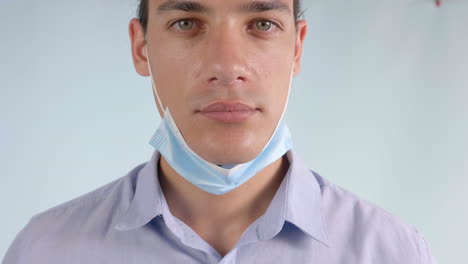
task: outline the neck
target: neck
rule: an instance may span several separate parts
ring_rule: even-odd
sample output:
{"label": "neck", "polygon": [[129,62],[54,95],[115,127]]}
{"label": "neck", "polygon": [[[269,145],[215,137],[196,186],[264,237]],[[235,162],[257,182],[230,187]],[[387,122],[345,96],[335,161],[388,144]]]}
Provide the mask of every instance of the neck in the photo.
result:
{"label": "neck", "polygon": [[[222,241],[224,235],[233,239],[237,242],[243,232],[251,223],[264,214],[274,196],[286,173],[289,167],[289,163],[286,155],[270,164],[249,180],[237,188],[223,195],[215,195],[204,191],[186,180],[176,172],[172,168],[161,155],[158,174],[162,189],[170,210],[173,215],[188,225],[204,239],[211,244]],[[222,246],[215,247],[220,253],[224,251]],[[227,248],[233,245],[233,241],[231,241]]]}

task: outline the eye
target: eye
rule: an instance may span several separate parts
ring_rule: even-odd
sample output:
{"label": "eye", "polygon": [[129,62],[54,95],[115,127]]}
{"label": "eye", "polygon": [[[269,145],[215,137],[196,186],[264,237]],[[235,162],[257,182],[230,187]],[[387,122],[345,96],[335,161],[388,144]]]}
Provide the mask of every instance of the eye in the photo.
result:
{"label": "eye", "polygon": [[283,31],[283,28],[281,22],[277,22],[276,20],[267,19],[263,18],[260,18],[250,22],[248,27],[249,31],[253,31],[258,34],[265,36],[268,35],[272,35],[278,31],[279,30]]}
{"label": "eye", "polygon": [[275,27],[275,26],[273,22],[266,20],[260,20],[255,22],[255,28],[260,31],[271,31],[269,30]]}
{"label": "eye", "polygon": [[184,20],[179,20],[174,23],[178,28],[179,29],[183,31],[187,31],[191,30],[194,26],[195,22],[193,20],[187,19],[182,19]]}

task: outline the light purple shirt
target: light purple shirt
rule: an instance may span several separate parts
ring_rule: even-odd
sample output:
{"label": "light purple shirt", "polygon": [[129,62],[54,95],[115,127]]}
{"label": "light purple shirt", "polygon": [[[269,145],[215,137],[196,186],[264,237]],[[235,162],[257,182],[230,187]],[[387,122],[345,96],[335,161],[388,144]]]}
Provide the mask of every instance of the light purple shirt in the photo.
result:
{"label": "light purple shirt", "polygon": [[427,244],[417,230],[396,217],[347,191],[331,183],[306,167],[294,151],[286,153],[291,165],[288,172],[264,215],[259,218],[247,228],[233,249],[223,257],[188,226],[171,214],[160,187],[157,175],[159,153],[155,151],[150,161],[136,167],[125,176],[94,191],[32,217],[27,225],[20,231],[7,252],[2,264],[66,264],[71,263],[104,264],[180,263],[184,264],[199,263],[269,263],[374,264],[436,264]]}

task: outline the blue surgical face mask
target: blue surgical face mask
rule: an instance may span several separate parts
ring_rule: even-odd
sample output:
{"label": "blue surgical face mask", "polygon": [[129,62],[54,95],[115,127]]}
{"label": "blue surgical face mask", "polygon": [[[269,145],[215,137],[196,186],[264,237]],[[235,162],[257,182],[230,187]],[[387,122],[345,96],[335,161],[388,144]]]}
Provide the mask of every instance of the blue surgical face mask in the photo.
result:
{"label": "blue surgical face mask", "polygon": [[258,156],[252,160],[248,162],[240,164],[219,166],[205,160],[198,155],[187,145],[174,120],[168,107],[164,108],[158,95],[152,74],[150,66],[148,61],[153,89],[161,109],[164,109],[164,116],[160,125],[149,142],[165,159],[174,170],[188,181],[207,192],[218,195],[224,194],[236,188],[250,179],[264,168],[280,158],[288,151],[292,148],[292,141],[290,131],[282,119],[286,109],[293,75],[291,70],[291,76],[288,91],[288,97],[281,116],[273,133],[268,142]]}

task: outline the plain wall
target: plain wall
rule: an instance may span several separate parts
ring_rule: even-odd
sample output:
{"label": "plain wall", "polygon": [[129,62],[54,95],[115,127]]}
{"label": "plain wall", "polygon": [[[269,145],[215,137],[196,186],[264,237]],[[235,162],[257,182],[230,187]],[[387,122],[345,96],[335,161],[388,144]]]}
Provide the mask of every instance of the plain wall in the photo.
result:
{"label": "plain wall", "polygon": [[[304,4],[309,30],[304,52],[302,73],[295,79],[286,118],[292,132],[296,149],[309,166],[324,177],[395,214],[424,233],[440,263],[463,264],[468,258],[466,238],[468,234],[468,116],[468,0],[443,0],[439,9],[432,0],[353,0],[306,0]],[[17,233],[33,215],[95,189],[125,174],[134,167],[148,160],[153,150],[148,141],[160,122],[155,106],[149,79],[139,76],[135,71],[131,60],[128,24],[136,9],[137,0],[25,1],[0,0],[0,145],[1,193],[0,258],[4,254]]]}

